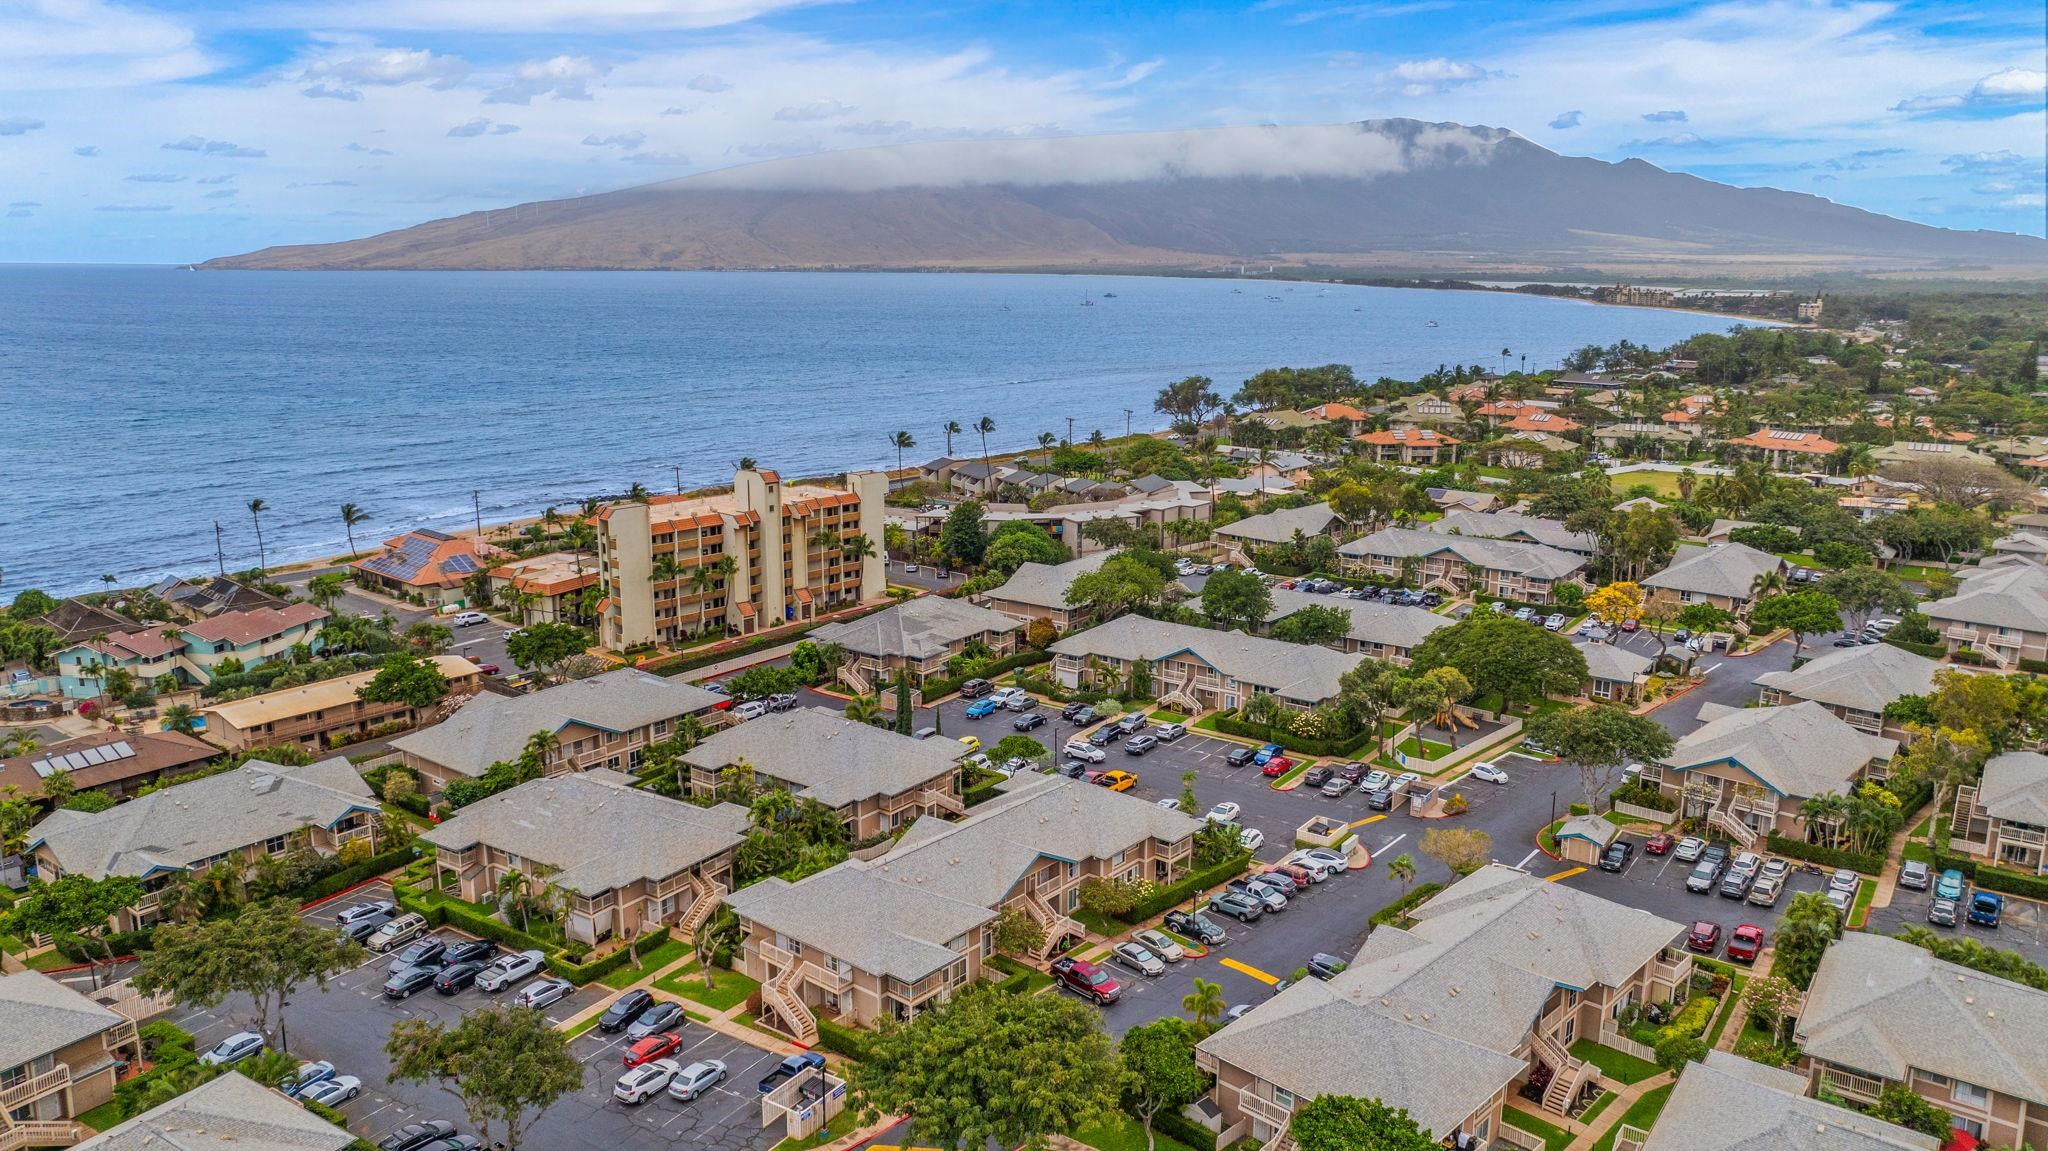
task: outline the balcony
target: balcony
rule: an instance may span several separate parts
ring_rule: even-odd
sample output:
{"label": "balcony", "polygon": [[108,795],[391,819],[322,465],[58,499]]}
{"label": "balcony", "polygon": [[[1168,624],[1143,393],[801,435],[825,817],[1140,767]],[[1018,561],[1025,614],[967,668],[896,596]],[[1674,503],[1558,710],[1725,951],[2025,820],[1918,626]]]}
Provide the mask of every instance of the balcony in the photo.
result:
{"label": "balcony", "polygon": [[1885,1085],[1884,1080],[1863,1075],[1832,1066],[1822,1066],[1820,1073],[1822,1082],[1839,1094],[1852,1101],[1868,1105],[1876,1102]]}
{"label": "balcony", "polygon": [[1691,953],[1673,948],[1667,948],[1651,961],[1649,967],[1651,978],[1656,981],[1669,983],[1675,986],[1683,986],[1689,979],[1695,967]]}
{"label": "balcony", "polygon": [[1951,642],[1967,645],[1974,645],[1979,639],[1981,634],[1978,629],[1956,625],[1948,628],[1942,634],[1944,639]]}
{"label": "balcony", "polygon": [[1245,1115],[1263,1122],[1277,1129],[1285,1131],[1291,1120],[1291,1110],[1257,1094],[1255,1086],[1248,1086],[1237,1089],[1237,1102],[1240,1109]]}
{"label": "balcony", "polygon": [[69,1087],[72,1081],[72,1072],[70,1066],[59,1061],[52,1069],[7,1087],[0,1089],[0,1112],[12,1111],[53,1093]]}

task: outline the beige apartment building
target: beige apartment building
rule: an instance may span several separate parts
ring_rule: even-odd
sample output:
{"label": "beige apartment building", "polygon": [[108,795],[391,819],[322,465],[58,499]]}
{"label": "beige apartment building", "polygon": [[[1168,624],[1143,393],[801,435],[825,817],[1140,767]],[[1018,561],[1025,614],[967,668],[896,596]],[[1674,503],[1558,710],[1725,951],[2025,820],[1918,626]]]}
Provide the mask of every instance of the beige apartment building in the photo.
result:
{"label": "beige apartment building", "polygon": [[664,924],[685,938],[710,916],[733,885],[732,853],[749,827],[748,809],[730,803],[704,809],[633,787],[631,776],[600,769],[532,780],[461,808],[454,816],[421,836],[421,841],[434,847],[435,884],[475,903],[493,900],[502,877],[514,871],[530,876],[538,888],[555,887],[571,895],[563,927],[568,938],[591,946],[613,937],[630,938]]}
{"label": "beige apartment building", "polygon": [[452,708],[481,689],[484,677],[477,664],[463,657],[442,654],[431,658],[450,685],[448,695],[429,709],[414,709],[401,702],[376,703],[362,700],[356,692],[374,679],[377,672],[367,671],[209,706],[201,710],[207,737],[231,751],[292,745],[316,752],[363,738],[374,728],[396,721],[412,727]]}
{"label": "beige apartment building", "polygon": [[[1803,841],[1810,837],[1802,808],[1805,800],[1828,794],[1848,795],[1863,779],[1884,780],[1899,742],[1862,731],[1839,718],[1820,702],[1807,701],[1779,707],[1737,708],[1710,702],[1699,706],[1700,727],[1675,743],[1671,753],[1643,767],[1641,779],[1678,803],[1683,817],[1703,820],[1748,851],[1772,833]],[[1832,829],[1815,829],[1816,841],[1826,841]]]}
{"label": "beige apartment building", "polygon": [[[1746,614],[1756,596],[1756,582],[1760,576],[1788,571],[1789,565],[1775,555],[1739,543],[1729,542],[1700,547],[1681,547],[1667,567],[1639,582],[1650,599],[1683,605],[1704,603],[1738,615]],[[1730,520],[1726,528],[1718,520],[1708,539],[1717,532],[1747,526]]]}
{"label": "beige apartment building", "polygon": [[861,694],[877,691],[902,671],[917,685],[948,673],[948,662],[978,644],[996,659],[1014,653],[1025,625],[1015,618],[964,601],[937,595],[925,595],[858,618],[832,623],[817,629],[810,638],[818,644],[837,644],[844,656],[839,677]]}
{"label": "beige apartment building", "polygon": [[1966,649],[1982,653],[1989,667],[2007,671],[2014,670],[2022,659],[2048,660],[2048,568],[2015,554],[2007,553],[1957,573],[1961,584],[1952,596],[1921,605],[1920,610],[1934,623],[1951,653]]}
{"label": "beige apartment building", "polygon": [[1812,659],[1798,668],[1766,673],[1754,680],[1762,703],[1773,706],[1807,701],[1816,702],[1859,731],[1905,742],[1910,738],[1904,721],[1885,719],[1885,706],[1903,696],[1933,694],[1936,674],[1943,669],[1940,662],[1888,644],[1849,647]]}
{"label": "beige apartment building", "polygon": [[1073,917],[1082,883],[1099,877],[1174,883],[1188,871],[1199,821],[1137,798],[1066,778],[1028,775],[1003,783],[1001,793],[956,823],[928,817],[914,822],[889,852],[868,860],[855,859],[794,883],[768,878],[728,897],[744,932],[739,969],[762,984],[761,1020],[806,1043],[815,1040],[817,1016],[855,1027],[911,1017],[977,978],[994,949],[992,921],[1012,908],[1036,921],[1046,936],[1032,961],[1058,954],[1062,943],[1086,933]]}
{"label": "beige apartment building", "polygon": [[958,817],[966,812],[959,790],[959,763],[967,748],[956,740],[937,738],[919,740],[818,708],[805,707],[762,716],[714,734],[681,757],[690,768],[689,792],[700,797],[714,794],[726,769],[743,767],[761,787],[781,787],[797,797],[813,799],[836,811],[845,822],[850,840],[860,842],[888,833],[921,817]]}
{"label": "beige apartment building", "polygon": [[[676,642],[716,627],[738,636],[881,598],[885,590],[882,549],[886,473],[874,470],[848,473],[845,488],[786,484],[774,470],[736,470],[732,490],[693,496],[659,496],[609,505],[598,514],[601,644],[615,650]],[[874,553],[860,560],[849,558],[845,544],[865,535]],[[729,575],[721,569],[725,559],[733,561]]]}
{"label": "beige apartment building", "polygon": [[976,597],[983,606],[1026,624],[1044,619],[1062,633],[1089,616],[1089,605],[1068,605],[1065,595],[1076,577],[1097,570],[1115,551],[1099,551],[1090,555],[1055,565],[1028,562],[1020,565],[1004,584]]}
{"label": "beige apartment building", "polygon": [[494,601],[511,609],[522,624],[557,622],[586,625],[592,622],[585,608],[587,591],[599,583],[597,560],[578,552],[552,552],[520,559],[514,559],[491,569],[490,578]]}
{"label": "beige apartment building", "polygon": [[1346,575],[1370,575],[1452,595],[1495,596],[1541,605],[1553,602],[1557,585],[1576,580],[1587,558],[1539,543],[1444,534],[1418,529],[1387,528],[1338,547]]}
{"label": "beige apartment building", "polygon": [[2033,752],[2015,751],[1992,757],[1985,765],[1978,783],[1960,787],[1951,821],[1950,847],[1987,861],[2037,874],[2048,869],[2048,756]]}
{"label": "beige apartment building", "polygon": [[112,1099],[119,1067],[139,1058],[136,1021],[35,970],[0,976],[0,1014],[8,1023],[0,1037],[0,1148],[70,1147],[91,1133],[76,1118]]}
{"label": "beige apartment building", "polygon": [[1052,646],[1055,676],[1067,688],[1098,686],[1114,681],[1127,685],[1138,667],[1150,678],[1154,697],[1162,704],[1193,712],[1240,707],[1255,695],[1273,694],[1286,708],[1308,709],[1338,695],[1340,677],[1363,661],[1364,656],[1315,645],[1305,645],[1128,615],[1061,639]]}

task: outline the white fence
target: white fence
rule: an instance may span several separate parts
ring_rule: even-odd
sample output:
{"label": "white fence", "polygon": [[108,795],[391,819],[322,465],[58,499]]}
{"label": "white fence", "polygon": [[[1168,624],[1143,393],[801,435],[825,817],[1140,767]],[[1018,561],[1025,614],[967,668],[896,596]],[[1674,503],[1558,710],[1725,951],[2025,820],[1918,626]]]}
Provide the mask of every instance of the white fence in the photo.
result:
{"label": "white fence", "polygon": [[1626,802],[1613,802],[1612,811],[1632,818],[1662,825],[1672,823],[1677,817],[1676,812],[1669,812]]}
{"label": "white fence", "polygon": [[1598,1043],[1651,1063],[1656,1061],[1656,1053],[1652,1047],[1642,1044],[1622,1035],[1612,1027],[1611,1023],[1603,1023],[1599,1033]]}

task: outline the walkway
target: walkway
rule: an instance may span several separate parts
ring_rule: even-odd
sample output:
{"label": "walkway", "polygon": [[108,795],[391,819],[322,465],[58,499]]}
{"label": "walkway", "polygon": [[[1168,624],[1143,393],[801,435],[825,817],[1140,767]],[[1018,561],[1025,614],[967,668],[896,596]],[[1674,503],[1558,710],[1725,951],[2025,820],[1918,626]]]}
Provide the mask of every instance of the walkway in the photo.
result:
{"label": "walkway", "polygon": [[[1669,1071],[1659,1074],[1622,1088],[1614,1102],[1608,1104],[1599,1117],[1600,1126],[1582,1129],[1565,1151],[1590,1151],[1604,1134],[1621,1123],[1628,1110],[1644,1095],[1650,1091],[1673,1082],[1675,1078]],[[1603,1083],[1613,1083],[1603,1078]]]}

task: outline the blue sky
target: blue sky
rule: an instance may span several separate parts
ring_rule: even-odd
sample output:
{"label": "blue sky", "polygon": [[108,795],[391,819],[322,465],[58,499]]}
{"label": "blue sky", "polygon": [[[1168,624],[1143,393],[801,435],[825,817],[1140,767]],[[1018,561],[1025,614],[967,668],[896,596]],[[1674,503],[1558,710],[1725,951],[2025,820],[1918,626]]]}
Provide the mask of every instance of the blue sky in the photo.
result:
{"label": "blue sky", "polygon": [[0,0],[0,260],[182,262],[274,244],[347,238],[477,209],[627,186],[778,156],[925,139],[1031,136],[1269,123],[1308,124],[1397,116],[1505,127],[1556,151],[1614,161],[1631,156],[1732,184],[1779,186],[1930,224],[2044,234],[2045,17],[2041,0],[1909,3],[1743,0],[1716,3],[1520,2],[1513,0],[1258,0],[1070,6],[1016,3],[745,0],[224,0],[218,3]]}

